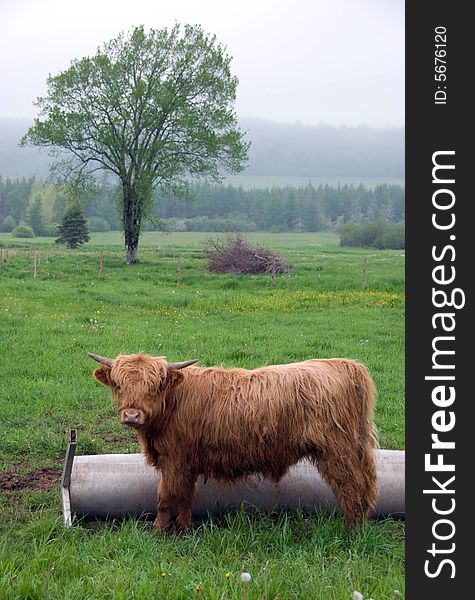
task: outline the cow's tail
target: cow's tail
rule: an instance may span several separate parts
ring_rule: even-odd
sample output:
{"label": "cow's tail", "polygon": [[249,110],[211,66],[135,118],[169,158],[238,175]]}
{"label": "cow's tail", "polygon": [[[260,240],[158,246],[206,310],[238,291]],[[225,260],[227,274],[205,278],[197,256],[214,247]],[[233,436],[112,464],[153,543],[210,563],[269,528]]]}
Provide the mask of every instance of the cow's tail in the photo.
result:
{"label": "cow's tail", "polygon": [[364,364],[354,361],[353,366],[354,371],[353,378],[355,385],[359,408],[359,426],[360,442],[373,448],[379,447],[377,430],[374,421],[374,412],[376,401],[376,388],[368,369]]}
{"label": "cow's tail", "polygon": [[[346,409],[346,419],[337,430],[333,429],[334,437],[327,440],[328,445],[318,463],[320,472],[330,486],[344,515],[348,526],[352,527],[362,518],[366,520],[372,513],[376,504],[378,493],[374,449],[377,445],[376,431],[373,420],[376,395],[374,383],[365,365],[353,360],[342,359],[334,365],[338,370],[338,384],[343,384],[345,397],[339,399]],[[337,415],[340,406],[335,406]]]}
{"label": "cow's tail", "polygon": [[374,508],[378,497],[377,476],[374,449],[378,447],[378,440],[377,431],[374,421],[374,412],[376,400],[376,390],[375,385],[367,367],[360,363],[355,363],[356,372],[355,385],[360,408],[358,437],[359,437],[358,451],[361,468],[361,472],[365,483],[362,495],[364,510],[364,515],[366,519]]}

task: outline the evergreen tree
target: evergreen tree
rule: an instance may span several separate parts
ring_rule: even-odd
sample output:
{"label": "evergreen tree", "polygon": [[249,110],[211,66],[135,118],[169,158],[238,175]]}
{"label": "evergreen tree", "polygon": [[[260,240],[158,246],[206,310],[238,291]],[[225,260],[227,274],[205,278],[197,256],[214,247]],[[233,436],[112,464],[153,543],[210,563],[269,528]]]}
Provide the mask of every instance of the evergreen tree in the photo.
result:
{"label": "evergreen tree", "polygon": [[41,198],[38,196],[36,196],[33,202],[28,210],[26,221],[28,225],[32,228],[36,236],[40,236],[44,234],[45,230]]}
{"label": "evergreen tree", "polygon": [[66,243],[69,248],[75,248],[90,240],[87,221],[80,206],[78,205],[73,205],[65,212],[58,229],[59,229],[60,237],[56,239],[56,243]]}

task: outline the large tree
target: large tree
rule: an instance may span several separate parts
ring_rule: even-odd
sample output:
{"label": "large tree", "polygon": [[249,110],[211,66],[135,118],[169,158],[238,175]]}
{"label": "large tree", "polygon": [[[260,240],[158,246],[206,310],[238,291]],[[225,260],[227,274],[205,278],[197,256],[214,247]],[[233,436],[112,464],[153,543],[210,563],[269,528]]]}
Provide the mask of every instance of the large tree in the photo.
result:
{"label": "large tree", "polygon": [[22,140],[23,144],[50,147],[61,160],[61,171],[68,176],[102,169],[113,173],[119,178],[122,191],[122,214],[127,264],[136,262],[141,227],[151,205],[152,191],[155,185],[165,185],[180,195],[185,195],[190,177],[204,177],[215,182],[222,179],[222,170],[232,172],[242,170],[249,146],[238,127],[234,108],[237,80],[230,72],[230,58],[214,36],[206,35],[200,26],[177,25],[172,28],[146,31],[141,26],[106,43],[92,56],[73,61],[69,69],[47,79],[47,94],[36,101],[41,113]]}

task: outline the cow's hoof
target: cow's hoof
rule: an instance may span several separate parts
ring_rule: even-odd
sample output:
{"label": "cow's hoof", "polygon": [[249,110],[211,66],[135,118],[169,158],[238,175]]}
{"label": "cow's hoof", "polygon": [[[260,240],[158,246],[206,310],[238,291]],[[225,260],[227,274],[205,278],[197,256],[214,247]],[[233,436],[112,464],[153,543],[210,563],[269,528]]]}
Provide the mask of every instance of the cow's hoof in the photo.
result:
{"label": "cow's hoof", "polygon": [[155,519],[152,525],[152,528],[159,534],[164,535],[164,536],[169,534],[170,530],[169,524],[165,525],[162,523],[157,519]]}

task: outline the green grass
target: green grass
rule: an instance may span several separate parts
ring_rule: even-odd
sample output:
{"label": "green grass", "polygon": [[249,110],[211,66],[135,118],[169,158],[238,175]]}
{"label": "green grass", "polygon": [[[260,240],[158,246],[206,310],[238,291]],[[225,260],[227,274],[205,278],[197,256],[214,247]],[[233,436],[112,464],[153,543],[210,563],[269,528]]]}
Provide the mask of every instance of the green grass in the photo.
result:
{"label": "green grass", "polygon": [[[3,560],[3,573],[0,577],[0,597],[15,598],[15,594],[30,598],[106,598],[115,599],[144,598],[241,598],[242,589],[246,590],[246,598],[263,598],[265,587],[269,598],[306,599],[351,598],[353,590],[359,589],[366,597],[383,598],[392,597],[393,589],[404,590],[400,566],[402,562],[402,524],[397,522],[387,522],[360,528],[351,535],[346,532],[341,519],[321,515],[289,514],[247,516],[243,511],[195,524],[192,532],[183,538],[159,538],[151,530],[149,524],[134,520],[96,526],[79,525],[66,532],[61,524],[40,513],[20,530],[18,526],[11,529],[4,543],[6,552],[10,557]],[[252,582],[243,586],[239,576],[242,571],[252,573]]]}
{"label": "green grass", "polygon": [[[201,250],[209,234],[143,234],[139,264],[125,267],[120,233],[93,234],[91,242],[79,251],[60,250],[50,239],[15,240],[8,235],[0,235],[0,247],[9,247],[9,260],[0,269],[0,327],[3,351],[0,363],[0,457],[3,478],[26,479],[40,469],[60,470],[69,427],[79,428],[79,454],[139,451],[133,432],[121,428],[107,391],[90,377],[95,364],[86,357],[88,351],[110,356],[139,351],[179,360],[198,358],[201,364],[252,367],[316,357],[346,356],[360,359],[370,367],[378,390],[376,418],[382,448],[404,448],[404,255],[400,252],[340,248],[335,234],[253,234],[250,238],[285,255],[294,267],[289,275],[277,277],[273,287],[271,278],[208,274]],[[33,484],[25,489],[0,491],[0,598],[242,598],[239,572],[248,571],[254,578],[244,589],[247,598],[274,598],[345,599],[355,590],[375,599],[392,598],[395,588],[403,593],[403,523],[393,521],[376,521],[348,535],[339,516],[296,514],[257,515],[231,514],[195,523],[191,534],[182,539],[156,537],[147,522],[135,521],[94,525],[79,523],[67,532],[61,527],[59,490]],[[33,249],[39,258],[37,279],[33,279]],[[363,256],[367,257],[366,289],[362,289]],[[98,278],[99,252],[103,250],[103,276]],[[177,288],[177,267],[181,274],[181,287]]]}

